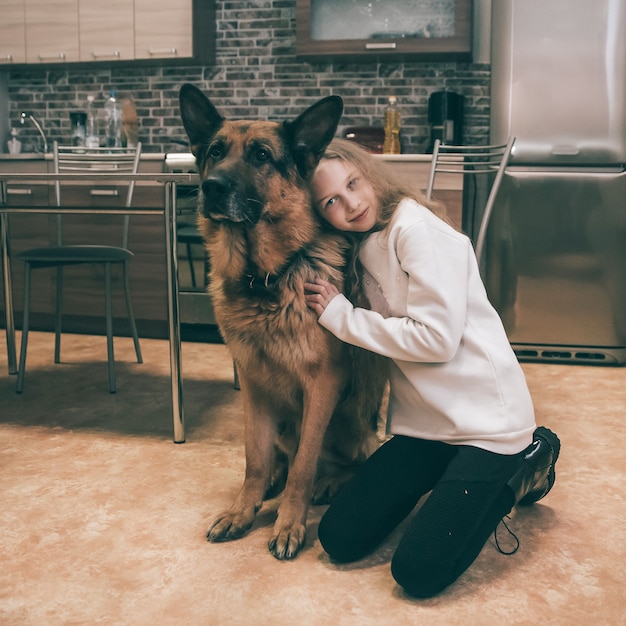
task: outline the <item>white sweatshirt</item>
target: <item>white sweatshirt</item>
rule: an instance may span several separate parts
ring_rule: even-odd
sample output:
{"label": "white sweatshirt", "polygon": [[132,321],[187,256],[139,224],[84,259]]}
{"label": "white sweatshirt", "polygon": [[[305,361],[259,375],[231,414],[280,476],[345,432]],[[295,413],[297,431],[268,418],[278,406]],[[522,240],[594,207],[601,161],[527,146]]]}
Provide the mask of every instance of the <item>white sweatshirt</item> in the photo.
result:
{"label": "white sweatshirt", "polygon": [[389,433],[461,445],[470,445],[501,454],[516,454],[530,445],[535,427],[533,405],[523,372],[510,345],[500,318],[488,300],[470,240],[413,200],[405,199],[398,206],[390,224],[382,231],[372,234],[363,243],[359,257],[365,269],[365,288],[373,310],[355,308],[342,294],[333,298],[319,319],[320,323],[341,340],[391,358],[391,387],[387,427]]}

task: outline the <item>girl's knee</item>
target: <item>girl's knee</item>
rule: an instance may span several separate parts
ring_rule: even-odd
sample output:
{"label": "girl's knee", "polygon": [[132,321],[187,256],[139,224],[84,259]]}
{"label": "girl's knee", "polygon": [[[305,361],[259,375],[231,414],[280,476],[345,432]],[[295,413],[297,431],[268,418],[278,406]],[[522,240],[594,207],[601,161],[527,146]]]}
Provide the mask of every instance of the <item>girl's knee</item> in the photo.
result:
{"label": "girl's knee", "polygon": [[416,598],[429,598],[435,596],[452,583],[455,579],[452,566],[448,564],[421,561],[402,552],[396,552],[391,563],[391,572],[394,579],[403,589],[409,595]]}
{"label": "girl's knee", "polygon": [[372,544],[369,539],[360,535],[357,529],[350,525],[339,522],[333,518],[331,509],[329,509],[330,515],[327,513],[321,518],[317,533],[318,537],[322,546],[330,558],[337,563],[349,563],[360,560],[369,554],[372,550]]}
{"label": "girl's knee", "polygon": [[332,560],[339,563],[346,563],[355,561],[360,559],[363,555],[356,545],[353,544],[350,536],[346,534],[344,526],[333,523],[326,515],[321,520],[318,529],[318,537],[323,548]]}

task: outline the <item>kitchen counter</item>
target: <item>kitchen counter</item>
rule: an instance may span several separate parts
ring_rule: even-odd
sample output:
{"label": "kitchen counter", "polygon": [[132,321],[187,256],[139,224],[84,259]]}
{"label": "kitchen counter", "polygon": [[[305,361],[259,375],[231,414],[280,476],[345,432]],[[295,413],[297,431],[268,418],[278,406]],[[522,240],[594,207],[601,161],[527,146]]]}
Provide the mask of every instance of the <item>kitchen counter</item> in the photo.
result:
{"label": "kitchen counter", "polygon": [[[16,154],[4,153],[0,153],[0,163],[4,161],[52,161],[52,153],[42,154],[44,153],[20,153]],[[164,153],[152,153],[142,152],[141,157],[141,161],[164,161],[166,156]]]}
{"label": "kitchen counter", "polygon": [[[432,156],[431,154],[375,154],[374,157],[390,163],[430,163]],[[141,160],[148,161],[165,161],[166,157],[172,156],[185,162],[194,162],[195,158],[192,154],[187,152],[175,153],[154,153],[142,152],[141,156]],[[20,153],[16,154],[0,153],[0,162],[5,161],[20,161],[27,160],[32,161],[47,160],[52,160],[52,154],[32,153]]]}
{"label": "kitchen counter", "polygon": [[[142,220],[154,222],[151,234],[146,237],[146,231],[137,229],[140,237],[130,241],[137,258],[132,270],[142,270],[138,266],[142,256],[147,257],[148,265],[140,275],[134,274],[135,284],[144,285],[148,277],[155,275],[160,278],[160,299],[166,301],[166,316],[170,346],[171,393],[174,442],[181,442],[185,440],[180,365],[180,333],[179,288],[176,255],[177,213],[175,187],[177,183],[189,183],[192,176],[165,174],[161,172],[149,174],[125,174],[113,171],[90,173],[51,174],[47,173],[0,173],[0,244],[2,272],[4,316],[6,320],[7,351],[9,356],[9,373],[17,372],[15,337],[13,282],[15,278],[11,261],[17,249],[33,247],[38,236],[35,219],[45,217],[42,245],[54,245],[50,238],[49,220],[62,213],[94,220],[93,224],[77,225],[80,230],[93,233],[97,228],[99,237],[106,239],[106,222],[99,221],[100,217],[119,221],[119,215],[141,216]],[[113,199],[103,200],[99,195],[96,206],[90,206],[88,201],[81,201],[76,204],[66,201],[60,207],[49,203],[47,194],[41,196],[31,190],[41,182],[44,188],[58,180],[78,185],[84,181],[86,176],[93,185],[117,185],[120,181],[149,182],[151,188],[155,188],[160,202],[145,205],[139,201],[130,207],[118,204],[116,196],[106,196]],[[73,304],[70,283],[76,292],[83,292],[101,277],[92,271],[83,275],[75,274],[64,291],[66,308],[73,311],[85,311],[86,306],[81,296]],[[22,182],[22,186],[13,189],[25,189],[32,193],[20,194],[11,204],[11,195],[8,185]],[[21,237],[19,228],[8,229],[9,214],[16,218],[23,218]],[[36,301],[34,305],[35,313],[42,303]],[[161,246],[154,246],[157,240]],[[44,293],[52,290],[44,288]]]}
{"label": "kitchen counter", "polygon": [[0,156],[0,161],[23,161],[27,160],[30,161],[37,161],[49,159],[51,158],[51,155],[45,155],[41,153],[17,153],[19,154],[2,153]]}

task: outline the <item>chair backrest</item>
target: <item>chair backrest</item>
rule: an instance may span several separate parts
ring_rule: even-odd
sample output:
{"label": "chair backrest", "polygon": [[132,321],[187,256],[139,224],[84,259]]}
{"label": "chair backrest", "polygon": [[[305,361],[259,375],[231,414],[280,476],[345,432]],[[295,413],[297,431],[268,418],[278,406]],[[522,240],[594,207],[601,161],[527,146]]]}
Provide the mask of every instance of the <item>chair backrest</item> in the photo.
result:
{"label": "chair backrest", "polygon": [[483,176],[487,181],[487,187],[488,191],[486,203],[481,215],[480,225],[475,243],[475,251],[480,266],[487,230],[497,195],[504,173],[509,161],[515,138],[511,136],[505,144],[479,146],[443,145],[439,139],[435,141],[426,194],[426,198],[431,199],[435,187],[435,180],[438,173],[478,176]]}
{"label": "chair backrest", "polygon": [[[141,141],[134,148],[89,148],[70,146],[62,146],[54,141],[53,152],[54,174],[83,173],[87,174],[96,172],[134,174],[138,172],[141,153]],[[135,186],[135,181],[123,181],[119,186],[126,189],[124,207],[131,207]],[[128,244],[129,215],[125,215],[123,219],[122,247],[126,248]],[[61,191],[63,186],[58,179],[55,183],[55,196],[56,206],[62,206],[62,198]],[[57,245],[62,245],[62,230],[61,217],[60,213],[57,217]]]}

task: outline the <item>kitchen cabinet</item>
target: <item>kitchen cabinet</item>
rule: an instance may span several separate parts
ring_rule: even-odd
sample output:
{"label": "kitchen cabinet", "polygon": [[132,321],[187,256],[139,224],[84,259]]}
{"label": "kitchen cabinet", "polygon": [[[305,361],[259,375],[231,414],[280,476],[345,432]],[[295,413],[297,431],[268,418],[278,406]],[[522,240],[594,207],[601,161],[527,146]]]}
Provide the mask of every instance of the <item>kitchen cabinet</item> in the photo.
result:
{"label": "kitchen cabinet", "polygon": [[1,0],[0,5],[0,65],[19,66],[26,70],[32,65],[60,66],[69,63],[78,63],[84,66],[96,62],[109,63],[148,64],[154,60],[167,65],[191,61],[205,65],[213,62],[215,55],[215,0],[109,0],[105,3],[98,0]]}
{"label": "kitchen cabinet", "polygon": [[79,0],[79,27],[80,61],[127,60],[134,59],[134,20],[133,3],[123,0]]}
{"label": "kitchen cabinet", "polygon": [[192,56],[192,0],[187,0],[135,0],[134,4],[135,18],[135,59],[183,58]]}
{"label": "kitchen cabinet", "polygon": [[[130,217],[129,248],[135,253],[130,268],[132,302],[140,336],[167,337],[167,271],[165,253],[165,223],[162,215],[135,215]],[[64,331],[104,334],[105,327],[102,268],[95,266],[68,267],[64,272],[63,317]],[[19,328],[23,307],[23,264],[14,257],[19,251],[29,248],[54,244],[56,216],[44,214],[11,214],[10,221],[13,295],[16,319]],[[97,230],[99,241],[119,246],[121,231],[121,216],[93,215],[67,215],[63,217],[64,235],[68,242]],[[55,277],[54,270],[40,270],[32,274],[31,329],[54,330]],[[9,204],[46,205],[54,203],[54,186],[43,183],[17,185],[12,183],[8,187],[7,199]],[[63,201],[69,205],[92,206],[102,205],[102,193],[107,195],[107,204],[112,204],[114,188],[79,182],[63,192]],[[113,272],[113,300],[114,332],[125,335],[129,332],[120,274]],[[42,159],[1,159],[0,172],[43,173],[52,170],[52,162]],[[136,184],[134,195],[134,206],[162,207],[164,200],[162,184],[142,182]],[[163,172],[163,159],[141,159],[139,173]],[[122,206],[124,194],[118,196]]]}
{"label": "kitchen cabinet", "polygon": [[427,0],[417,3],[412,0],[391,0],[373,3],[368,0],[296,0],[296,51],[299,57],[314,61],[342,60],[355,61],[368,61],[390,59],[443,59],[471,60],[472,0]]}
{"label": "kitchen cabinet", "polygon": [[24,10],[24,0],[4,0],[2,6],[2,18],[0,21],[0,64],[23,63],[26,61],[25,19]]}
{"label": "kitchen cabinet", "polygon": [[78,0],[25,0],[26,62],[31,63],[62,63],[79,61],[78,8]]}

